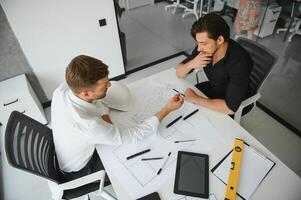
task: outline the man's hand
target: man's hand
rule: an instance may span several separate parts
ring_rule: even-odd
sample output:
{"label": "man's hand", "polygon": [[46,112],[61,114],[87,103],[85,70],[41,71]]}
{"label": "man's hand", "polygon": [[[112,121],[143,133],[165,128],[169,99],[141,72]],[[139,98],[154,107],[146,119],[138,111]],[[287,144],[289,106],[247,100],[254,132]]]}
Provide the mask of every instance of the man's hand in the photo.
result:
{"label": "man's hand", "polygon": [[181,107],[181,106],[184,102],[183,96],[182,98],[178,93],[177,95],[176,95],[170,99],[167,103],[160,111],[156,113],[156,116],[159,120],[161,122],[165,116],[166,116],[171,112],[175,110],[176,110]]}
{"label": "man's hand", "polygon": [[184,100],[194,103],[196,103],[196,102],[198,98],[203,98],[201,97],[195,93],[196,92],[191,89],[192,88],[187,88],[185,92],[185,95]]}
{"label": "man's hand", "polygon": [[104,121],[108,123],[113,124],[109,115],[107,114],[103,115],[101,117]]}
{"label": "man's hand", "polygon": [[166,106],[165,104],[165,108],[166,108],[168,112],[171,112],[178,109],[179,108],[180,108],[184,101],[183,97],[182,97],[178,94],[174,96],[167,102]]}
{"label": "man's hand", "polygon": [[212,62],[212,54],[206,53],[201,53],[201,52],[192,60],[191,61],[190,66],[191,64],[192,68],[195,68],[196,69],[205,67],[210,63]]}
{"label": "man's hand", "polygon": [[199,53],[195,58],[188,62],[184,64],[182,63],[178,64],[176,70],[176,75],[180,78],[182,78],[186,77],[189,72],[191,72],[191,70],[196,69],[202,68],[207,66],[208,64],[212,62],[212,54],[204,53]]}

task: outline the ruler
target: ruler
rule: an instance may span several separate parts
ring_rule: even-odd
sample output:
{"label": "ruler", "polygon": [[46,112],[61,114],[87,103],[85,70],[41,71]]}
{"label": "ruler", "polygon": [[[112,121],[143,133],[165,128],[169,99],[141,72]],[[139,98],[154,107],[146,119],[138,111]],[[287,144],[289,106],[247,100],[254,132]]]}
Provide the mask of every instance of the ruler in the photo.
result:
{"label": "ruler", "polygon": [[234,142],[233,155],[232,153],[231,169],[230,167],[229,173],[226,191],[225,196],[225,200],[235,200],[236,198],[236,194],[238,186],[240,169],[241,162],[243,150],[243,146],[244,142],[243,140],[237,138]]}

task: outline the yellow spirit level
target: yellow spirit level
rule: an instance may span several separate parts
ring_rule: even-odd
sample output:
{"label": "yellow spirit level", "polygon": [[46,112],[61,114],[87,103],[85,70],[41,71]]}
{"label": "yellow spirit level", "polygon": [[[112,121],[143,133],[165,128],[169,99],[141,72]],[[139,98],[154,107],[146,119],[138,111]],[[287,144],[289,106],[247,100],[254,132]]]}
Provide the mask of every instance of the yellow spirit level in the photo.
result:
{"label": "yellow spirit level", "polygon": [[241,162],[243,150],[243,147],[244,141],[240,139],[235,139],[232,157],[231,166],[229,173],[227,187],[226,189],[225,200],[235,200],[236,198],[236,194],[238,185],[240,169]]}

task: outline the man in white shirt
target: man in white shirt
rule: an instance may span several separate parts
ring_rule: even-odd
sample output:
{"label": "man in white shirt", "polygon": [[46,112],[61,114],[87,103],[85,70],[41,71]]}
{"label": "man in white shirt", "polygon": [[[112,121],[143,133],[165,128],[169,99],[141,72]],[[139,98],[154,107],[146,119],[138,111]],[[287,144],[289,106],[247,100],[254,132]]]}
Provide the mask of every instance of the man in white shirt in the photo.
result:
{"label": "man in white shirt", "polygon": [[63,83],[54,91],[51,108],[53,136],[56,152],[60,168],[68,179],[76,178],[88,173],[103,169],[103,167],[95,150],[96,146],[100,144],[115,145],[134,143],[146,136],[156,133],[159,124],[166,115],[180,107],[183,103],[183,98],[178,95],[171,98],[163,108],[153,116],[145,120],[140,124],[136,125],[135,127],[117,126],[113,124],[108,114],[109,109],[105,106],[99,100],[105,97],[107,91],[111,85],[108,76],[108,66],[99,60],[85,55],[81,55],[74,58],[67,67],[65,77],[67,81]]}

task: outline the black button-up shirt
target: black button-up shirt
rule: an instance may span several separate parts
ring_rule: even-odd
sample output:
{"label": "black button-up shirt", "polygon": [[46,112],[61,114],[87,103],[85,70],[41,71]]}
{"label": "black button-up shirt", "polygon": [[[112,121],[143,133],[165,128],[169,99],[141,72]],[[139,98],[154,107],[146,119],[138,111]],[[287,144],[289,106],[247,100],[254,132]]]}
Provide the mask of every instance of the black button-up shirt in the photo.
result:
{"label": "black button-up shirt", "polygon": [[[228,42],[228,47],[225,56],[219,61],[215,65],[209,64],[205,67],[204,66],[204,71],[209,81],[211,98],[224,99],[227,105],[231,110],[235,112],[239,107],[241,102],[250,96],[251,96],[252,92],[249,87],[250,77],[251,72],[253,67],[253,62],[247,51],[236,42],[231,39]],[[181,62],[185,64],[194,58],[199,54],[196,47],[188,58]]]}

